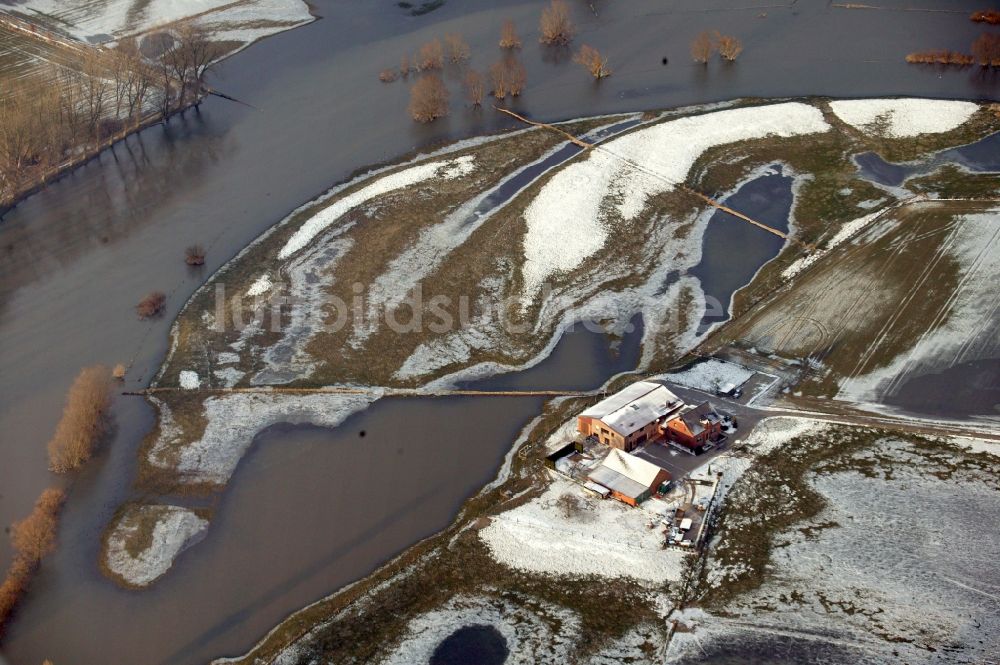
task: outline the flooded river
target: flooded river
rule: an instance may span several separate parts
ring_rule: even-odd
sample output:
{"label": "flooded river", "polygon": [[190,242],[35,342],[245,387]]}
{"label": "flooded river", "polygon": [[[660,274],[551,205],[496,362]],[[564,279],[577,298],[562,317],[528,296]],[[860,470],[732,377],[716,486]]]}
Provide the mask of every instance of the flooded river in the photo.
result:
{"label": "flooded river", "polygon": [[[617,72],[597,86],[563,54],[542,53],[534,29],[540,4],[464,0],[415,19],[388,0],[362,3],[316,0],[320,21],[255,45],[220,66],[213,84],[254,108],[214,98],[165,126],[150,128],[3,215],[0,236],[0,524],[25,516],[43,487],[60,481],[46,471],[45,449],[72,378],[84,364],[131,362],[127,388],[144,386],[165,356],[169,322],[189,295],[218,267],[283,215],[357,169],[433,143],[512,126],[510,119],[490,111],[455,107],[451,117],[425,128],[406,119],[407,88],[379,83],[376,74],[432,36],[461,31],[476,53],[473,65],[484,69],[498,56],[494,46],[502,19],[512,17],[521,28],[529,85],[515,107],[538,118],[552,120],[753,96],[904,94],[977,98],[994,93],[996,83],[968,70],[940,71],[904,65],[901,54],[928,47],[964,48],[981,30],[964,17],[979,4],[939,1],[926,6],[955,10],[961,17],[927,12],[837,10],[824,3],[732,7],[722,0],[596,2],[597,17],[574,5],[581,41],[606,51]],[[97,565],[100,533],[119,502],[130,496],[137,446],[154,419],[141,399],[120,397],[115,401],[116,435],[99,457],[73,483],[56,554],[45,562],[2,645],[12,663],[194,663],[247,648],[286,613],[358,577],[411,542],[447,524],[460,501],[492,474],[515,433],[539,408],[533,400],[452,404],[381,403],[332,432],[306,428],[269,430],[219,500],[207,539],[178,560],[177,568],[146,593],[119,590],[100,575]],[[735,66],[689,64],[687,43],[702,28],[739,34],[748,48]],[[161,321],[138,322],[131,307],[152,288],[168,292],[168,313]],[[197,241],[209,248],[206,268],[194,271],[183,264],[183,248]],[[418,479],[398,476],[399,456],[427,463]],[[595,352],[590,338],[574,338],[587,355]],[[7,542],[0,545],[0,566],[10,562]],[[425,431],[411,434],[414,418]]]}

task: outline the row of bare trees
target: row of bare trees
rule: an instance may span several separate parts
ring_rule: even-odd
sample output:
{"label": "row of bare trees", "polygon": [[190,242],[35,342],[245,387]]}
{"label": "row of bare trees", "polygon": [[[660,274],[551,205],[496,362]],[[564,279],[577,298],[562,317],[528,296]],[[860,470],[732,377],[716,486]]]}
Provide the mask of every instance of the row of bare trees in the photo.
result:
{"label": "row of bare trees", "polygon": [[42,492],[31,513],[27,518],[12,525],[10,532],[14,554],[12,561],[4,579],[0,584],[0,634],[11,616],[18,601],[26,590],[31,579],[41,560],[54,549],[59,512],[65,500],[65,493],[59,489],[49,488]]}
{"label": "row of bare trees", "polygon": [[971,55],[946,49],[932,50],[910,53],[905,58],[907,62],[919,64],[936,64],[962,66],[966,66],[978,64],[983,67],[1000,67],[1000,34],[988,33],[983,33],[971,44],[970,49]]}
{"label": "row of bare trees", "polygon": [[200,27],[184,24],[163,39],[160,57],[145,58],[134,38],[122,39],[114,49],[83,46],[75,54],[74,67],[52,67],[39,75],[13,81],[0,99],[0,204],[11,202],[55,172],[137,128],[155,112],[164,117],[200,98],[203,79],[210,65],[223,54]]}

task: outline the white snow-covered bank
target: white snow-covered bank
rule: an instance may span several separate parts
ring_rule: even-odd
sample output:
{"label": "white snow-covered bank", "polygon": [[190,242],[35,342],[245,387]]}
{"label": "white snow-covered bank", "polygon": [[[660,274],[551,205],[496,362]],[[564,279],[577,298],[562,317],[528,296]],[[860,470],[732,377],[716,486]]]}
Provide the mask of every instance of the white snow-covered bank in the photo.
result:
{"label": "white snow-covered bank", "polygon": [[831,110],[843,121],[869,134],[884,121],[886,134],[893,138],[911,137],[927,133],[940,133],[952,130],[963,124],[978,110],[979,106],[975,102],[961,101],[908,98],[904,99],[877,99],[839,100],[830,102]]}
{"label": "white snow-covered bank", "polygon": [[[130,506],[112,527],[106,541],[103,557],[106,568],[128,586],[141,587],[147,586],[166,573],[180,553],[201,538],[209,523],[189,509],[177,506],[145,504]],[[131,539],[146,536],[138,532],[143,529],[151,529],[148,546],[133,554],[128,544]]]}
{"label": "white snow-covered bank", "polygon": [[278,253],[278,260],[284,260],[307,245],[314,238],[331,224],[351,210],[380,195],[408,187],[433,178],[453,179],[471,173],[474,167],[474,155],[465,155],[454,159],[428,162],[417,165],[379,178],[370,184],[338,200],[333,204],[323,209],[304,223],[289,239]]}
{"label": "white snow-covered bank", "polygon": [[600,250],[617,230],[615,224],[633,220],[642,212],[649,197],[671,189],[683,182],[696,159],[706,150],[714,146],[768,136],[786,137],[824,132],[830,129],[819,109],[804,103],[791,102],[772,105],[722,110],[665,122],[627,134],[591,152],[588,158],[569,165],[552,177],[524,212],[528,230],[524,240],[525,263],[523,269],[525,297],[530,299],[551,275],[572,270]]}
{"label": "white snow-covered bank", "polygon": [[160,432],[148,455],[148,460],[152,465],[177,474],[182,482],[225,484],[257,434],[268,426],[279,423],[309,423],[324,427],[335,427],[351,415],[362,410],[381,396],[374,390],[367,395],[314,393],[309,395],[270,393],[235,393],[208,397],[204,402],[205,430],[197,440],[187,443],[168,406],[163,402],[151,397],[160,409]]}
{"label": "white snow-covered bank", "polygon": [[[664,550],[663,516],[650,510],[628,507],[614,500],[600,500],[586,495],[577,484],[557,478],[541,496],[514,509],[491,518],[491,524],[478,533],[497,561],[521,570],[555,576],[582,576],[595,575],[611,578],[630,578],[655,584],[680,579],[685,553],[674,549]],[[555,503],[564,494],[575,496],[582,506],[579,511],[567,517]]]}

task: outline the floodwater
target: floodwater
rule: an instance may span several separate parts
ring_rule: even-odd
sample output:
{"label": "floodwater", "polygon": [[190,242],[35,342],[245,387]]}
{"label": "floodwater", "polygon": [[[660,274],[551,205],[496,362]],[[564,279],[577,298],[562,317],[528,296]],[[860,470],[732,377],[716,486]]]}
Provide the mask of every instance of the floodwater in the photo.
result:
{"label": "floodwater", "polygon": [[867,152],[856,155],[854,160],[858,167],[860,176],[875,183],[893,187],[902,185],[905,180],[914,176],[929,174],[946,165],[955,165],[976,173],[1000,173],[1000,133],[996,133],[971,144],[941,151],[925,159],[914,162],[904,163],[888,162],[875,152]]}
{"label": "floodwater", "polygon": [[[582,4],[572,4],[580,41],[606,51],[616,71],[597,85],[563,52],[550,52],[538,45],[535,27],[541,2],[514,2],[500,6],[493,0],[448,1],[441,9],[415,19],[390,0],[359,3],[314,0],[321,21],[258,43],[220,66],[212,85],[252,106],[210,98],[198,110],[148,129],[6,213],[0,223],[0,524],[24,517],[44,486],[66,482],[48,474],[44,452],[70,383],[82,365],[131,362],[126,389],[144,386],[166,354],[168,325],[188,297],[215,269],[291,210],[357,169],[438,142],[515,126],[512,119],[486,109],[463,108],[457,102],[449,119],[420,127],[406,118],[407,84],[381,85],[376,73],[435,35],[460,31],[474,48],[473,66],[483,70],[499,56],[494,46],[500,23],[508,17],[518,22],[530,84],[513,107],[542,121],[685,105],[740,97],[918,95],[982,99],[996,94],[996,81],[978,70],[939,70],[905,65],[901,55],[924,47],[963,48],[982,31],[966,18],[980,3],[931,0],[925,6],[955,13],[903,11],[899,0],[876,12],[836,9],[827,3],[746,3],[735,8],[726,0],[596,1],[596,16]],[[119,397],[114,406],[115,436],[100,455],[73,483],[59,534],[60,550],[47,560],[4,638],[3,650],[16,663],[202,663],[207,655],[246,649],[283,615],[398,552],[399,541],[366,552],[366,565],[298,581],[303,559],[286,559],[278,540],[292,537],[303,557],[321,560],[332,544],[294,527],[314,528],[305,517],[272,535],[240,529],[254,522],[250,512],[236,518],[240,505],[288,507],[280,495],[297,491],[325,491],[355,474],[350,456],[328,465],[322,488],[307,488],[294,474],[246,478],[264,457],[280,470],[284,455],[310,449],[308,444],[258,446],[218,505],[217,520],[206,539],[179,559],[177,568],[149,592],[121,592],[97,572],[99,536],[117,505],[130,496],[138,443],[153,423],[152,412],[140,399]],[[739,34],[748,48],[734,66],[713,61],[707,68],[688,63],[687,46],[691,36],[704,28]],[[491,402],[495,419],[453,418],[470,426],[492,428],[466,442],[469,448],[509,437],[534,409]],[[167,314],[161,321],[137,322],[131,307],[151,289],[168,293]],[[397,508],[415,532],[428,533],[441,524],[441,513]],[[208,247],[207,266],[194,271],[183,264],[184,247],[196,242]],[[430,489],[455,474],[452,471],[423,479]],[[492,448],[477,462],[485,469],[498,452]],[[0,566],[10,562],[7,542],[0,544]],[[339,528],[330,515],[322,523],[331,532]],[[445,75],[459,97],[457,74]],[[371,487],[369,493],[391,493],[391,487]]]}
{"label": "floodwater", "polygon": [[[732,295],[740,288],[747,284],[764,264],[778,255],[785,243],[784,239],[722,211],[712,213],[704,235],[701,261],[687,272],[698,278],[706,297],[706,311],[699,325],[699,334],[704,334],[710,328],[728,319]],[[781,164],[772,165],[770,171],[742,185],[721,203],[779,231],[787,232],[793,197],[792,190],[793,178],[782,173]]]}
{"label": "floodwater", "polygon": [[431,656],[429,665],[501,665],[506,661],[509,654],[505,638],[495,627],[487,625],[473,625],[460,628],[440,643]]}

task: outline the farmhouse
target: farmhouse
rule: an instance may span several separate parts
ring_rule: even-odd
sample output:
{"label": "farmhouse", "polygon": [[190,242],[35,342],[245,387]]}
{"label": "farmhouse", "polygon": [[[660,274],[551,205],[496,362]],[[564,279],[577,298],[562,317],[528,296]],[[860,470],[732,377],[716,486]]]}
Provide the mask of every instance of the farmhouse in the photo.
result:
{"label": "farmhouse", "polygon": [[589,480],[610,490],[611,496],[631,506],[635,506],[650,497],[654,492],[665,490],[671,476],[667,471],[652,463],[623,451],[615,449],[611,451],[605,460],[590,473]]}
{"label": "farmhouse", "polygon": [[650,381],[641,381],[632,384],[591,407],[578,416],[577,430],[585,437],[592,436],[604,444],[620,450],[630,451],[650,440],[658,438],[661,434],[661,425],[670,416],[679,412],[685,406],[680,399],[662,384]]}
{"label": "farmhouse", "polygon": [[668,421],[665,430],[668,438],[691,448],[699,448],[710,442],[718,440],[722,432],[722,418],[715,406],[710,402],[706,401],[697,406],[687,408]]}

